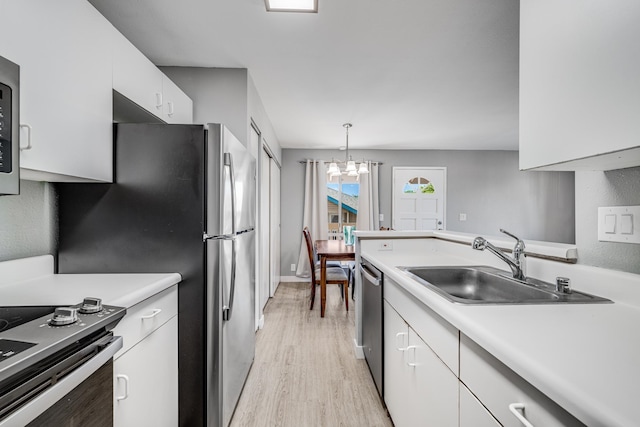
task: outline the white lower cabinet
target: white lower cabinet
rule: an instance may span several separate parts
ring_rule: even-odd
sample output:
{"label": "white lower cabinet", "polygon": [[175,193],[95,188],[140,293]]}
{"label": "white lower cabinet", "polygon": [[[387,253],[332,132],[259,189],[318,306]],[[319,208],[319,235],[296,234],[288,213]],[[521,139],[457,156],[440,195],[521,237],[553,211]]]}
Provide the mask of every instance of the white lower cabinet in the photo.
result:
{"label": "white lower cabinet", "polygon": [[113,364],[114,380],[114,426],[119,427],[141,426],[168,427],[178,426],[178,349],[177,345],[178,327],[177,304],[177,287],[173,287],[132,307],[123,320],[116,328],[114,334],[123,336],[125,347],[117,354]]}
{"label": "white lower cabinet", "polygon": [[[460,344],[460,374],[461,388],[466,386],[503,426],[508,427],[536,426],[553,427],[584,426],[581,422],[477,344],[461,333]],[[471,419],[470,414],[461,414],[461,419]],[[461,411],[470,407],[461,403]],[[474,423],[467,423],[468,427],[479,425]],[[473,413],[477,413],[477,408],[472,408]]]}
{"label": "white lower cabinet", "polygon": [[419,302],[391,280],[384,280],[384,323],[383,330],[384,352],[384,400],[395,427],[417,426],[502,427],[563,427],[584,426],[581,422],[560,406],[430,309]]}
{"label": "white lower cabinet", "polygon": [[467,388],[464,384],[460,382],[459,405],[459,414],[460,420],[459,427],[501,427],[501,425],[482,404]]}
{"label": "white lower cabinet", "polygon": [[433,351],[402,318],[386,300],[384,306],[384,358],[385,362],[384,377],[384,398],[395,427],[414,426],[458,426],[458,379]]}

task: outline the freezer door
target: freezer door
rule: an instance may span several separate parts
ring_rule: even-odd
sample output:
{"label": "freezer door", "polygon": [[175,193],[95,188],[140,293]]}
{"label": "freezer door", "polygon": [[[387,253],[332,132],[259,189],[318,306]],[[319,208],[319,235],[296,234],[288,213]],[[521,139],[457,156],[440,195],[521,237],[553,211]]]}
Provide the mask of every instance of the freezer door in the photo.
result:
{"label": "freezer door", "polygon": [[211,236],[230,235],[235,233],[253,229],[255,225],[255,177],[256,165],[255,158],[237,138],[225,127],[219,124],[208,124],[207,159],[208,188],[207,193],[207,234]]}

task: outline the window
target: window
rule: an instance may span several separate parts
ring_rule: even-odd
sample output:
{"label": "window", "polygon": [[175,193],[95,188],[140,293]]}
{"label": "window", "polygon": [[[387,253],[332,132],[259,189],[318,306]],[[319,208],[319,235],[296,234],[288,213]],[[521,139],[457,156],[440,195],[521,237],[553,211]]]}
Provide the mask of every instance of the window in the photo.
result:
{"label": "window", "polygon": [[333,180],[334,182],[327,182],[328,211],[329,231],[330,235],[341,235],[343,225],[356,226],[359,190],[360,186],[356,178],[345,175]]}

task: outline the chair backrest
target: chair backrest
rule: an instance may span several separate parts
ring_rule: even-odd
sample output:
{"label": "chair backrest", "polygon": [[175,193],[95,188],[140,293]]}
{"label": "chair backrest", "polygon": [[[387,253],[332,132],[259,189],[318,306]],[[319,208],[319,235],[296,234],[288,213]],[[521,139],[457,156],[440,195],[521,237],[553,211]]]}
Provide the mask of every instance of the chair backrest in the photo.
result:
{"label": "chair backrest", "polygon": [[315,270],[315,252],[313,246],[313,242],[308,227],[304,226],[303,233],[305,239],[308,255],[312,283],[316,283]]}

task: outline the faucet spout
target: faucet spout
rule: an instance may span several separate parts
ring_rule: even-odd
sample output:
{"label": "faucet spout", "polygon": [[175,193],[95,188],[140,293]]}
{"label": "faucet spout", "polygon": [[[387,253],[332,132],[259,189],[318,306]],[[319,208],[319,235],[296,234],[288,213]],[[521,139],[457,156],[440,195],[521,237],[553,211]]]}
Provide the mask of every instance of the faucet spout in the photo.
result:
{"label": "faucet spout", "polygon": [[516,239],[517,241],[516,245],[513,251],[514,257],[512,258],[507,255],[498,248],[482,237],[476,237],[472,243],[472,247],[473,249],[482,251],[486,249],[495,255],[507,264],[510,268],[515,279],[522,280],[526,280],[525,271],[525,257],[524,250],[525,246],[523,241],[507,231],[501,229],[500,231]]}

